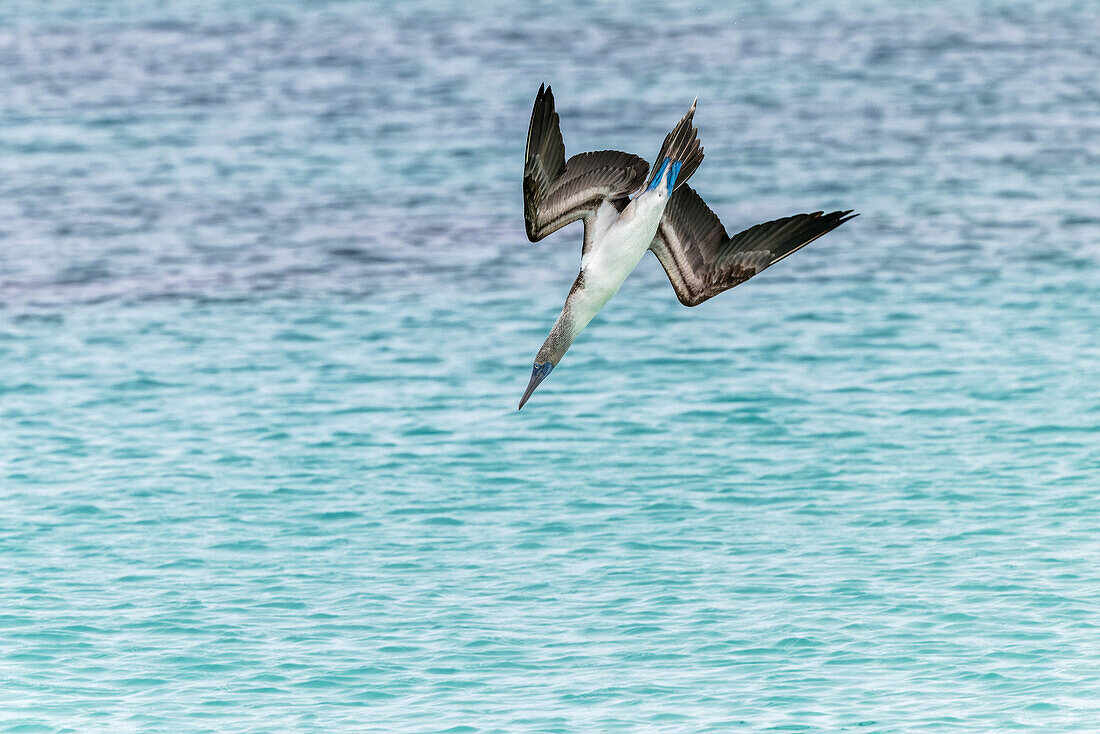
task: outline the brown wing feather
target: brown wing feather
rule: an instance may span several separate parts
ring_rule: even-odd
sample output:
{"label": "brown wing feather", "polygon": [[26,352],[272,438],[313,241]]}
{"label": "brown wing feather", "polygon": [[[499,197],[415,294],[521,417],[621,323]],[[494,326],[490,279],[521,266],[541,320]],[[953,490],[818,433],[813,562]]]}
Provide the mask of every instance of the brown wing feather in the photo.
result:
{"label": "brown wing feather", "polygon": [[720,293],[741,283],[857,215],[847,211],[795,215],[754,226],[730,238],[718,218],[692,188],[679,186],[670,199],[651,247],[664,268],[681,302],[687,306],[695,306]]}
{"label": "brown wing feather", "polygon": [[526,231],[530,241],[535,242],[571,222],[589,217],[607,199],[617,202],[640,187],[648,172],[648,163],[637,156],[617,151],[599,151],[579,154],[566,161],[564,146],[551,88],[540,86],[533,110],[527,143],[523,187]]}

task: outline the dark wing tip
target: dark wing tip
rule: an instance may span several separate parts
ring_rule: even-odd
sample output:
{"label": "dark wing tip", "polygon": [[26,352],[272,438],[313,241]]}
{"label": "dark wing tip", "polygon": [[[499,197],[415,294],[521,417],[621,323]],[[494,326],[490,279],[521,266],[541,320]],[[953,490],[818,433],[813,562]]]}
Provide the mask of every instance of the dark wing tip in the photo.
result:
{"label": "dark wing tip", "polygon": [[859,216],[859,213],[854,213],[854,210],[838,210],[826,214],[822,211],[816,211],[807,215],[812,219],[821,219],[827,222],[834,222],[838,225],[855,218]]}
{"label": "dark wing tip", "polygon": [[821,212],[816,212],[811,216],[816,219],[820,219],[823,224],[827,224],[831,230],[852,219],[860,215],[853,210],[839,210],[824,214]]}
{"label": "dark wing tip", "polygon": [[[776,256],[770,264],[774,264],[826,234],[834,230],[844,223],[857,216],[852,210],[839,210],[825,214],[820,211],[808,215],[812,223],[807,230],[804,226],[796,240],[793,247],[785,247],[775,252]],[[793,216],[792,221],[798,218]]]}

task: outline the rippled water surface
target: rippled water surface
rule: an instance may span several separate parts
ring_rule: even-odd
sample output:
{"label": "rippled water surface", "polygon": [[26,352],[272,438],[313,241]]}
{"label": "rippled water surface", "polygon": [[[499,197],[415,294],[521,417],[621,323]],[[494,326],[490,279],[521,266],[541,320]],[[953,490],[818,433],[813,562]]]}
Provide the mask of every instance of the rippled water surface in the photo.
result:
{"label": "rippled water surface", "polygon": [[[15,1],[0,11],[0,731],[804,732],[1096,731],[1100,713],[1100,10],[1091,2],[838,2],[551,4],[56,2]],[[514,411],[535,354],[576,273],[580,233],[572,227],[534,246],[523,235],[519,178],[530,105],[540,82],[553,82],[569,152],[612,147],[650,156],[696,94],[707,159],[692,181],[732,230],[802,210],[856,208],[862,216],[745,285],[692,310],[680,307],[654,258],[648,258],[520,414]]]}

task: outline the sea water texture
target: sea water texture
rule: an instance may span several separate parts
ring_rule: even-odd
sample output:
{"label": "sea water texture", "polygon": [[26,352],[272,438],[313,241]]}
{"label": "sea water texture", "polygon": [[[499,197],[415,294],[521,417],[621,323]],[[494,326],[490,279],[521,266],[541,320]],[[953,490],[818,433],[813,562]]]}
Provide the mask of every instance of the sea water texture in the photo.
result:
{"label": "sea water texture", "polygon": [[[978,2],[514,3],[75,2],[0,4],[0,732],[1096,732],[1100,730],[1100,11],[1095,3]],[[691,181],[732,230],[800,211],[856,208],[863,215],[751,281],[692,310],[681,306],[655,260],[649,256],[522,411],[515,412],[536,352],[578,271],[578,226],[531,245],[523,233],[520,175],[530,107],[541,82],[554,84],[568,152],[618,147],[650,158],[695,96],[706,161]]]}

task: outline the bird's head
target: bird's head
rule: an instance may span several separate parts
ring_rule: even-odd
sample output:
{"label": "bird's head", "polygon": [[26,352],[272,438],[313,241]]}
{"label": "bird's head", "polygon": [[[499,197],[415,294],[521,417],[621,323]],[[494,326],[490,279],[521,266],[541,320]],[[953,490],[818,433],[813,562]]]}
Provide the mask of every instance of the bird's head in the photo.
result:
{"label": "bird's head", "polygon": [[531,378],[519,404],[519,411],[523,407],[535,390],[545,379],[550,374],[554,367],[553,362],[547,360],[541,363],[536,362],[533,367]]}

